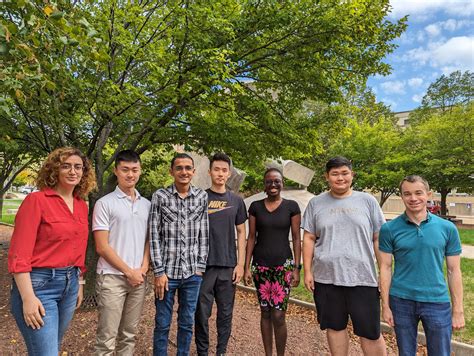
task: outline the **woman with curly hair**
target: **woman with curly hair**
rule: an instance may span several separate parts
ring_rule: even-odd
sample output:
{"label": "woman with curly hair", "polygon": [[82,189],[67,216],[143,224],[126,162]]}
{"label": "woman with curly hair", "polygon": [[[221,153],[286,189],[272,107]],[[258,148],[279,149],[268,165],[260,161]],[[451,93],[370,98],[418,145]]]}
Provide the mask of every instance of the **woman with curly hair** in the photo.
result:
{"label": "woman with curly hair", "polygon": [[[285,318],[289,296],[290,288],[298,286],[300,278],[299,273],[301,269],[300,262],[301,253],[300,230],[301,213],[297,203],[292,200],[283,199],[280,194],[283,187],[283,179],[282,174],[277,168],[269,168],[264,175],[264,179],[266,198],[252,203],[249,208],[249,227],[244,278],[246,284],[250,284],[253,276],[261,311],[261,328],[262,338],[266,355],[272,355],[273,339],[273,333],[275,337],[277,355],[284,355],[287,337],[287,330]],[[289,244],[289,234],[291,228],[294,257]]]}
{"label": "woman with curly hair", "polygon": [[15,218],[15,227],[11,241],[8,257],[8,269],[13,275],[13,284],[11,292],[11,311],[24,338],[29,355],[58,356],[61,340],[73,316],[75,309],[82,303],[83,281],[81,276],[85,270],[85,257],[88,235],[88,208],[84,199],[95,186],[95,175],[89,160],[78,149],[67,147],[57,149],[50,153],[40,170],[37,180],[37,187],[41,190],[29,194],[22,203]]}

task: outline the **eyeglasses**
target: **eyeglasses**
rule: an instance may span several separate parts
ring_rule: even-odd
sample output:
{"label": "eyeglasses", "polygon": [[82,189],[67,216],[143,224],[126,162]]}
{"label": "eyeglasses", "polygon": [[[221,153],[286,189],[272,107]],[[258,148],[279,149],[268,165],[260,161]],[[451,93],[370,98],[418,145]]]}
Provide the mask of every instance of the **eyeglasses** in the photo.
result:
{"label": "eyeglasses", "polygon": [[72,169],[77,172],[82,171],[83,171],[84,167],[83,165],[79,164],[75,164],[73,165],[68,163],[64,163],[60,165],[60,169],[64,171],[69,171]]}
{"label": "eyeglasses", "polygon": [[194,167],[189,165],[187,166],[175,166],[174,169],[179,172],[182,171],[191,171],[195,168]]}
{"label": "eyeglasses", "polygon": [[271,180],[272,179],[268,179],[264,181],[265,185],[271,186],[272,185],[280,185],[282,184],[282,180],[281,179],[277,179]]}

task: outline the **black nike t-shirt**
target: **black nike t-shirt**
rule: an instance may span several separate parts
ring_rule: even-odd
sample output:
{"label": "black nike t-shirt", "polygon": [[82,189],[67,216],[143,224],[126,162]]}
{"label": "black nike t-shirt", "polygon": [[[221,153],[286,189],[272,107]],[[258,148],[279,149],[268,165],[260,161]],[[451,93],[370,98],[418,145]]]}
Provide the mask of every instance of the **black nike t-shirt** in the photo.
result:
{"label": "black nike t-shirt", "polygon": [[210,238],[207,266],[234,267],[237,265],[236,241],[235,226],[242,224],[246,221],[247,217],[245,206],[243,199],[229,191],[222,193],[217,193],[208,188],[208,206]]}
{"label": "black nike t-shirt", "polygon": [[289,243],[289,234],[291,226],[291,218],[295,215],[301,214],[298,204],[292,200],[283,199],[278,208],[271,212],[268,211],[263,200],[253,201],[249,208],[249,214],[255,217],[256,221],[256,244],[253,251],[253,261],[260,265],[270,267],[283,265],[287,259],[292,258],[292,252]]}

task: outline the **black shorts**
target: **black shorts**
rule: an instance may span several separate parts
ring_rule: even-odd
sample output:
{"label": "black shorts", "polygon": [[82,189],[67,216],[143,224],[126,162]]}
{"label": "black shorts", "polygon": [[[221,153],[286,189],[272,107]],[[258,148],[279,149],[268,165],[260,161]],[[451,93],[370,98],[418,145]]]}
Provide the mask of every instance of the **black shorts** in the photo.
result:
{"label": "black shorts", "polygon": [[361,286],[351,287],[337,286],[330,284],[324,284],[315,282],[314,297],[317,313],[317,319],[321,329],[324,330],[328,328],[337,331],[346,329],[349,315],[353,325],[354,333],[358,336],[373,340],[377,340],[380,336],[380,295],[377,287],[371,287]]}

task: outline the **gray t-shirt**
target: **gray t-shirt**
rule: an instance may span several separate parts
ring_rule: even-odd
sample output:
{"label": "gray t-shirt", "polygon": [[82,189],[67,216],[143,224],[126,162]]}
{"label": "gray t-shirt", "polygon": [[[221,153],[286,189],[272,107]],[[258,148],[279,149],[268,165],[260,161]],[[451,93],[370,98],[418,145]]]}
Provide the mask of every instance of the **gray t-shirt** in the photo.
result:
{"label": "gray t-shirt", "polygon": [[378,232],[385,221],[381,208],[374,197],[364,192],[353,191],[350,196],[343,198],[335,198],[328,192],[323,193],[311,199],[306,209],[302,222],[302,228],[317,237],[315,245],[313,261],[313,274],[315,282],[345,286],[378,286],[374,258],[373,234]]}

